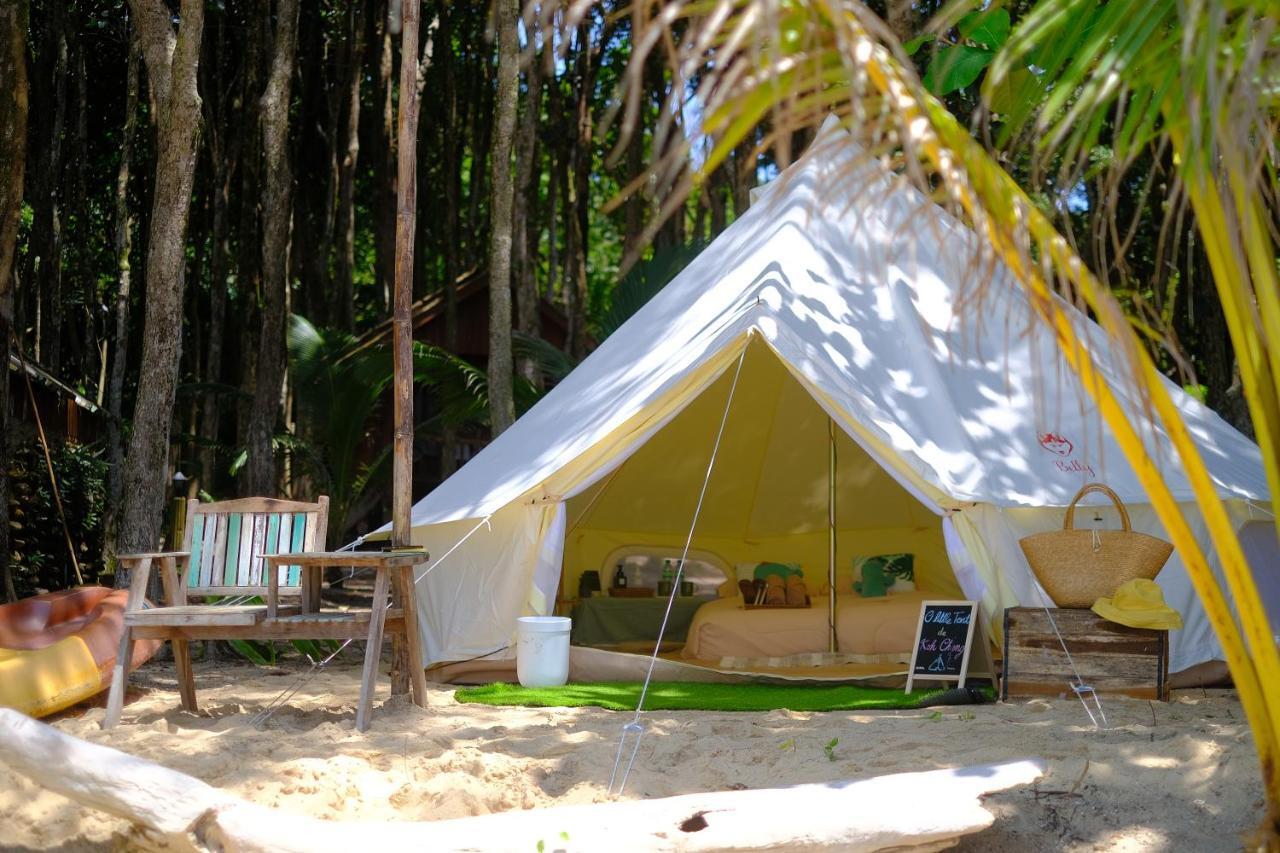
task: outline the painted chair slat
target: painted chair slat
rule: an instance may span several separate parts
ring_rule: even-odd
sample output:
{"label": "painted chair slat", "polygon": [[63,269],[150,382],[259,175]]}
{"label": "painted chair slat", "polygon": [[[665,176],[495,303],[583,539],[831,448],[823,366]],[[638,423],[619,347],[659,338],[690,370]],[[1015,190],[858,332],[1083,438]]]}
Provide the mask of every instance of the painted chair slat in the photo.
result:
{"label": "painted chair slat", "polygon": [[224,582],[229,583],[234,583],[240,553],[243,517],[241,513],[228,513],[228,529],[226,550],[222,570]]}
{"label": "painted chair slat", "polygon": [[248,579],[249,574],[249,565],[251,558],[253,527],[253,517],[251,513],[241,513],[241,540],[237,564],[237,583],[242,584],[247,583],[240,578]]}
{"label": "painted chair slat", "polygon": [[213,516],[206,524],[204,530],[204,539],[200,573],[201,585],[212,585],[216,582],[214,578],[214,567],[216,555],[215,546],[217,523],[217,517]]}
{"label": "painted chair slat", "polygon": [[317,550],[316,545],[316,529],[318,525],[313,520],[316,516],[312,513],[308,513],[307,516],[306,532],[304,540],[303,551],[311,552]]}
{"label": "painted chair slat", "polygon": [[189,545],[190,555],[187,568],[187,586],[200,586],[199,567],[201,563],[203,543],[203,531],[208,518],[206,514],[196,513],[192,519]]}
{"label": "painted chair slat", "polygon": [[[309,530],[313,530],[318,519],[315,513],[295,513],[294,518],[292,539],[290,545],[290,551],[295,552],[304,550],[304,546]],[[288,577],[288,586],[295,587],[300,584],[300,567],[295,565],[289,568]]]}
{"label": "painted chair slat", "polygon": [[222,569],[220,555],[225,553],[228,534],[228,516],[224,514],[215,515],[216,522],[214,544],[214,550],[211,561],[211,583],[216,583]]}
{"label": "painted chair slat", "polygon": [[265,547],[266,517],[264,513],[254,513],[253,534],[250,558],[248,579],[242,580],[243,585],[264,586],[262,575],[262,560],[261,555]]}
{"label": "painted chair slat", "polygon": [[[277,552],[278,548],[278,543],[280,520],[280,514],[273,513],[266,516],[266,531],[263,550],[263,554],[273,554]],[[265,562],[264,564],[264,573],[262,582],[266,584],[265,573]]]}
{"label": "painted chair slat", "polygon": [[[273,553],[286,553],[290,551],[291,534],[293,515],[288,513],[278,514],[278,534]],[[277,570],[277,586],[288,586],[287,581],[289,566],[280,566]]]}

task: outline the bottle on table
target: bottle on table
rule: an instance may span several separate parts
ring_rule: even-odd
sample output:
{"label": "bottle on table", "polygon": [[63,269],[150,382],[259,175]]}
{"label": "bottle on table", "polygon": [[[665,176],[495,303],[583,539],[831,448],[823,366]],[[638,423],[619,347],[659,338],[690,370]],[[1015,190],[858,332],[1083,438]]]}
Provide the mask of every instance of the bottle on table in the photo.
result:
{"label": "bottle on table", "polygon": [[664,561],[658,592],[659,596],[667,596],[671,594],[674,584],[674,571],[671,560]]}
{"label": "bottle on table", "polygon": [[623,567],[624,563],[620,561],[617,565],[615,574],[613,580],[613,586],[618,589],[623,589],[627,588],[627,578]]}

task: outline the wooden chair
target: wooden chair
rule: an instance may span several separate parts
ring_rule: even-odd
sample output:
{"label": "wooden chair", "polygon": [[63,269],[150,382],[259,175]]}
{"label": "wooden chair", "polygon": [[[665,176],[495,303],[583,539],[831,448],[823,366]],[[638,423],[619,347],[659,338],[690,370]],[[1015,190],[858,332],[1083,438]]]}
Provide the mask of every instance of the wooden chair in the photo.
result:
{"label": "wooden chair", "polygon": [[[183,709],[197,711],[189,648],[191,640],[224,639],[282,640],[297,639],[359,639],[370,637],[371,622],[376,626],[379,646],[382,632],[404,633],[406,627],[402,609],[388,610],[380,627],[369,610],[319,611],[322,571],[287,565],[280,566],[275,586],[264,575],[264,556],[323,550],[327,528],[328,498],[322,497],[315,503],[256,498],[209,503],[189,502],[181,551],[121,555],[118,560],[132,572],[120,648],[113,673],[104,728],[116,726],[121,716],[127,677],[126,669],[136,639],[155,638],[171,640]],[[163,606],[147,607],[144,597],[152,566],[159,565],[163,590]],[[259,604],[243,603],[250,597],[268,598],[269,588],[284,601]],[[370,700],[362,682],[361,711],[365,713]],[[223,598],[223,603],[188,603],[195,599]],[[366,650],[376,656],[379,649]]]}

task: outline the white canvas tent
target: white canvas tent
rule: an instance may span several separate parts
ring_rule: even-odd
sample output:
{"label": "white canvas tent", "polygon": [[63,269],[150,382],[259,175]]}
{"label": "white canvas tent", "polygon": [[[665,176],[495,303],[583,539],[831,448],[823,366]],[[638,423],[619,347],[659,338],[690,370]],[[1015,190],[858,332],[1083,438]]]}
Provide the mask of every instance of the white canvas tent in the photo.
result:
{"label": "white canvas tent", "polygon": [[[1084,482],[1105,481],[1127,502],[1137,530],[1163,535],[1137,479],[1048,336],[1037,331],[1025,299],[1000,266],[976,262],[977,237],[868,157],[831,121],[807,154],[761,193],[754,205],[654,298],[522,418],[413,509],[413,539],[434,557],[417,582],[426,662],[463,660],[509,646],[498,658],[513,656],[516,617],[551,612],[564,569],[594,568],[617,543],[682,544],[740,355],[742,370],[694,544],[733,561],[794,558],[825,578],[827,418],[840,429],[839,568],[845,577],[853,555],[913,549],[928,587],[981,600],[992,618],[1010,605],[1042,603],[1016,541],[1025,534],[1060,527],[1064,508]],[[1270,501],[1258,447],[1189,396],[1172,388],[1218,486],[1240,525],[1268,517]],[[1172,635],[1172,671],[1222,655],[1177,554],[1158,578],[1169,603],[1184,613],[1186,628]],[[1167,439],[1130,399],[1156,464],[1204,541],[1204,527]],[[1097,327],[1081,315],[1101,369],[1124,392],[1123,369]],[[1273,560],[1278,550],[1269,525],[1254,525],[1250,556]],[[1270,613],[1277,613],[1273,587],[1258,578]],[[971,298],[979,275],[986,285],[981,300]]]}

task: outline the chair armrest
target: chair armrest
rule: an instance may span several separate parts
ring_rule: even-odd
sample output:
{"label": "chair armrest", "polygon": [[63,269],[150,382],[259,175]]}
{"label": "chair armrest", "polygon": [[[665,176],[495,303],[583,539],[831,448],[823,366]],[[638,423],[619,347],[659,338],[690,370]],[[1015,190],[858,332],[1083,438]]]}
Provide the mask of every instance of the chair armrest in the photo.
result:
{"label": "chair armrest", "polygon": [[185,563],[190,556],[188,551],[168,551],[166,552],[147,552],[117,555],[117,560],[131,572],[128,601],[125,610],[133,611],[142,609],[152,566],[159,562],[163,567],[167,561],[172,560],[174,564],[183,566],[184,570],[174,573],[174,577],[162,576],[165,597],[171,599],[165,604],[185,603]]}
{"label": "chair armrest", "polygon": [[117,559],[122,562],[136,562],[145,559],[149,559],[156,560],[167,557],[174,558],[178,560],[184,560],[190,557],[190,552],[186,551],[165,551],[163,552],[143,552],[127,554],[118,554]]}

